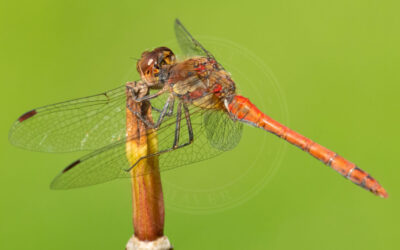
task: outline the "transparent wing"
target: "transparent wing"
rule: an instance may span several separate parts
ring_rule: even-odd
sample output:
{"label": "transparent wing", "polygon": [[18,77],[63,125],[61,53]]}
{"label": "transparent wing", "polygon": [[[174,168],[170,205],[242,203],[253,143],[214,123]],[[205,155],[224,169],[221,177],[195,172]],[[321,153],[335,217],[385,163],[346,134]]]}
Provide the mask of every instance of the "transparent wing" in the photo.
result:
{"label": "transparent wing", "polygon": [[[95,150],[118,141],[125,141],[126,137],[126,86],[120,86],[120,87],[95,95],[49,105],[32,110],[22,115],[13,125],[10,130],[9,137],[10,142],[19,147],[34,151],[53,152],[67,152],[89,150]],[[165,101],[162,97],[152,102],[156,110],[164,105]]]}
{"label": "transparent wing", "polygon": [[[243,124],[232,120],[224,111],[212,109],[203,110],[193,106],[190,110],[190,118],[193,130],[194,140],[192,144],[159,156],[160,162],[160,170],[163,171],[182,166],[187,164],[205,160],[216,156],[226,151],[233,149],[240,141],[242,134]],[[181,127],[179,135],[180,141],[180,145],[189,141],[189,128],[184,117],[182,117]],[[162,140],[160,149],[172,145],[172,141],[166,145],[162,145],[162,142],[167,141],[167,135],[163,133],[157,137]]]}
{"label": "transparent wing", "polygon": [[100,94],[59,103],[38,108],[28,112],[21,116],[13,125],[10,131],[9,138],[10,142],[15,145],[23,148],[35,151],[56,152],[67,152],[83,150],[92,150],[100,148],[115,141],[124,140],[126,136],[125,113],[126,98],[125,91],[125,86],[122,86]]}
{"label": "transparent wing", "polygon": [[175,28],[175,34],[180,47],[184,55],[188,57],[195,56],[204,56],[210,58],[215,59],[213,55],[204,48],[187,30],[177,18],[175,21],[174,30]]}
{"label": "transparent wing", "polygon": [[[239,141],[242,133],[243,124],[231,120],[225,112],[211,109],[205,110],[193,106],[189,108],[190,118],[193,130],[194,140],[192,144],[154,157],[159,157],[159,170],[163,171],[214,157],[223,152],[231,149],[235,147]],[[51,187],[55,189],[66,189],[87,186],[104,182],[119,178],[131,176],[130,172],[125,171],[131,167],[126,156],[126,142],[137,138],[126,138],[126,141],[120,141],[100,149],[88,155],[73,163],[62,171],[53,181]],[[186,119],[183,113],[179,120],[176,116],[176,105],[175,103],[174,115],[166,118],[159,129],[156,131],[158,140],[158,150],[163,151],[171,148],[173,144],[177,120],[181,121],[179,133],[179,146],[189,141],[189,127]],[[154,119],[158,116],[153,113]],[[141,174],[148,174],[142,171]]]}

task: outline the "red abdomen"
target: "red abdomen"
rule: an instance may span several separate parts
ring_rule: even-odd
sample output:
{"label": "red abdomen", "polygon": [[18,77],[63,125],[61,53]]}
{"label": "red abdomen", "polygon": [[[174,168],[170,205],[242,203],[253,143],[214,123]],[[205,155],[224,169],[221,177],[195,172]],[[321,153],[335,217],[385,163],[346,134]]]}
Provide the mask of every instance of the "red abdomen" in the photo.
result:
{"label": "red abdomen", "polygon": [[386,198],[388,195],[382,186],[366,172],[359,168],[353,163],[345,159],[334,152],[320,145],[298,133],[279,123],[263,113],[253,104],[247,98],[240,96],[235,96],[231,102],[226,104],[228,111],[238,120],[263,129],[276,135],[307,152],[317,159],[323,162],[354,183],[366,189],[379,196]]}

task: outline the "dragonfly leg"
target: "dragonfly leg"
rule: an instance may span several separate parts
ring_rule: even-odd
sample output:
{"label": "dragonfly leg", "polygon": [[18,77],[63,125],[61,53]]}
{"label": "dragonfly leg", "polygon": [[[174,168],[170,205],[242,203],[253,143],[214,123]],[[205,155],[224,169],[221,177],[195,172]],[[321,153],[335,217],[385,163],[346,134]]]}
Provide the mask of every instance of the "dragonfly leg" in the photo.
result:
{"label": "dragonfly leg", "polygon": [[132,109],[127,103],[126,107],[137,117],[144,123],[145,123],[146,126],[150,128],[154,128],[155,126],[155,124],[154,124],[142,116],[139,112],[132,110]]}
{"label": "dragonfly leg", "polygon": [[[169,117],[171,117],[173,115],[174,103],[175,99],[172,99],[172,100],[169,106],[167,113],[165,115]],[[152,110],[154,110],[159,113],[163,112],[162,111],[162,109],[159,109],[155,107],[152,104],[151,106]]]}
{"label": "dragonfly leg", "polygon": [[158,113],[162,113],[160,112],[163,111],[157,108],[152,105],[151,106],[152,110],[154,110],[158,112]]}
{"label": "dragonfly leg", "polygon": [[169,109],[167,113],[165,114],[169,117],[173,115],[174,106],[175,98],[173,98],[170,107],[169,105]]}
{"label": "dragonfly leg", "polygon": [[166,92],[166,89],[163,89],[161,90],[156,93],[151,95],[147,95],[143,97],[137,97],[133,96],[133,100],[136,102],[141,102],[147,100],[153,99],[161,95]]}
{"label": "dragonfly leg", "polygon": [[176,148],[177,147],[179,143],[180,129],[181,120],[182,108],[182,103],[179,103],[177,107],[177,115],[176,122],[175,135],[173,144],[172,149]]}
{"label": "dragonfly leg", "polygon": [[[187,107],[184,103],[179,103],[177,109],[177,119],[175,133],[175,137],[173,145],[171,149],[172,150],[178,149],[191,144],[192,143],[194,138],[193,135],[193,131],[190,118],[189,111]],[[185,118],[187,124],[189,136],[189,139],[186,143],[179,145],[180,125],[181,119],[182,107],[183,105]]]}
{"label": "dragonfly leg", "polygon": [[185,114],[185,118],[187,123],[189,136],[189,144],[193,142],[194,138],[193,134],[193,130],[190,118],[188,106],[187,108],[186,104],[183,104]]}
{"label": "dragonfly leg", "polygon": [[141,81],[137,81],[139,82],[128,82],[126,85],[127,89],[131,92],[132,97],[135,102],[141,102],[143,101],[152,99],[157,97],[166,92],[167,89],[165,88],[162,89],[156,93],[151,95],[148,95],[149,90],[149,86]]}
{"label": "dragonfly leg", "polygon": [[171,101],[172,103],[174,99],[172,95],[171,95],[166,102],[163,108],[160,112],[160,114],[156,123],[154,124],[142,116],[139,112],[132,110],[130,106],[127,103],[127,108],[143,122],[145,123],[147,127],[154,129],[158,129],[160,126],[163,120],[166,115],[170,105],[171,105]]}
{"label": "dragonfly leg", "polygon": [[148,95],[149,91],[149,89],[148,85],[141,81],[133,81],[135,82],[130,82],[126,83],[126,86],[127,90],[131,93],[132,98],[137,102],[136,100],[139,98],[142,98]]}
{"label": "dragonfly leg", "polygon": [[173,108],[174,100],[174,96],[172,95],[170,95],[167,100],[162,110],[154,127],[156,129],[158,129],[162,122],[164,118],[168,113],[169,108],[170,110],[171,103]]}
{"label": "dragonfly leg", "polygon": [[[179,103],[177,109],[177,114],[176,125],[174,142],[172,147],[164,150],[159,151],[159,152],[147,155],[139,158],[129,169],[125,170],[125,171],[129,172],[130,171],[142,160],[146,158],[150,158],[156,156],[158,156],[165,153],[170,152],[177,149],[182,148],[189,145],[194,142],[193,141],[194,139],[193,135],[193,131],[189,114],[189,111],[185,104]],[[179,137],[181,120],[182,108],[182,104],[184,108],[185,118],[187,123],[189,135],[189,141],[183,144],[179,145]]]}

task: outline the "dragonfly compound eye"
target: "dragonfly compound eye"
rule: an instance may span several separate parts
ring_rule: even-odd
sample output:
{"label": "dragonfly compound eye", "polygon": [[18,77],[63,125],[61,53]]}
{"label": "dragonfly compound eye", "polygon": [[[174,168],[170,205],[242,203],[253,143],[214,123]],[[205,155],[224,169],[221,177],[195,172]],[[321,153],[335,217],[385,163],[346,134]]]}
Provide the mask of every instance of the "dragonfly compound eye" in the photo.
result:
{"label": "dragonfly compound eye", "polygon": [[157,65],[158,65],[161,67],[165,65],[170,65],[175,63],[175,57],[173,51],[166,47],[160,47],[155,49],[150,53],[154,53]]}

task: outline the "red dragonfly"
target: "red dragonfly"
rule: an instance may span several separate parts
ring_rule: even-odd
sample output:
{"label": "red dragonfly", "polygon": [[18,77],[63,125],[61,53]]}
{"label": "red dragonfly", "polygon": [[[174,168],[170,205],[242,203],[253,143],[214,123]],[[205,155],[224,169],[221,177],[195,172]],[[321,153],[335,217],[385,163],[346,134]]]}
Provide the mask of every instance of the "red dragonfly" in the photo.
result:
{"label": "red dragonfly", "polygon": [[[191,35],[177,19],[174,28],[179,45],[186,59],[178,62],[170,48],[162,47],[143,52],[137,64],[137,69],[141,77],[139,81],[129,82],[125,85],[100,94],[59,103],[38,108],[23,114],[12,126],[9,137],[12,144],[31,150],[50,152],[93,151],[65,168],[52,182],[51,187],[55,189],[66,189],[86,186],[104,182],[121,177],[130,177],[133,169],[142,158],[160,157],[160,170],[165,170],[210,158],[235,147],[241,139],[243,124],[263,129],[276,135],[303,150],[333,169],[354,183],[381,197],[387,197],[386,191],[375,179],[352,163],[336,153],[297,133],[274,120],[262,112],[246,98],[237,94],[235,84],[230,75],[216,60],[214,56],[195,39]],[[126,144],[135,139],[127,133],[126,112],[130,112],[145,123],[151,133],[156,133],[158,138],[158,148],[156,153],[142,157],[133,165],[129,163],[126,154]],[[130,108],[132,102],[148,103],[151,107],[153,120],[149,120]]]}

